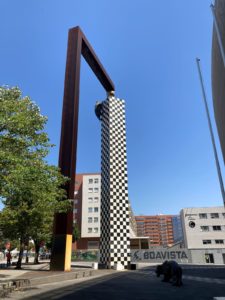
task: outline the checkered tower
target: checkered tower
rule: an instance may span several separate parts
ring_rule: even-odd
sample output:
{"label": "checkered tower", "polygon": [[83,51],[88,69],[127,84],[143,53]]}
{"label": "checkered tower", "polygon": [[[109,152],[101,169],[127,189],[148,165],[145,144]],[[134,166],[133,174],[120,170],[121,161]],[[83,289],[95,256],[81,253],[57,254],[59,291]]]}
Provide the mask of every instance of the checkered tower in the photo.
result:
{"label": "checkered tower", "polygon": [[127,163],[126,138],[125,113],[125,101],[114,97],[114,95],[109,95],[107,99],[101,103],[97,103],[95,110],[97,116],[101,122],[101,225],[100,248],[100,263],[108,268],[112,268],[117,264],[121,264],[125,268],[127,268],[130,261],[130,234],[129,211],[128,188]]}

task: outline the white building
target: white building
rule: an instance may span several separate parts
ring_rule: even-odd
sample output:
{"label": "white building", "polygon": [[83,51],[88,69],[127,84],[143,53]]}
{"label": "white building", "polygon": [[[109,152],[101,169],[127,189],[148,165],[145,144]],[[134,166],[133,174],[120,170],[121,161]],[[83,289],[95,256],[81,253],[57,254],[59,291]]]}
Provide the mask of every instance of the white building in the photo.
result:
{"label": "white building", "polygon": [[81,228],[81,238],[98,237],[100,237],[100,217],[101,195],[101,190],[100,186],[101,182],[101,176],[98,174],[92,174],[90,175],[83,175],[82,194],[82,205]]}
{"label": "white building", "polygon": [[191,254],[191,259],[192,263],[208,263],[225,264],[225,207],[203,207],[201,208],[186,208],[182,209],[180,213],[184,236],[184,244],[185,248],[189,249]]}
{"label": "white building", "polygon": [[[98,173],[89,173],[87,174],[76,174],[75,189],[75,196],[73,213],[74,221],[74,225],[77,225],[80,231],[80,237],[81,237],[73,247],[74,250],[97,249],[99,248],[100,232],[101,199],[101,175]],[[137,235],[136,223],[135,219],[133,215],[131,206],[129,206],[130,216],[130,237],[134,239]]]}

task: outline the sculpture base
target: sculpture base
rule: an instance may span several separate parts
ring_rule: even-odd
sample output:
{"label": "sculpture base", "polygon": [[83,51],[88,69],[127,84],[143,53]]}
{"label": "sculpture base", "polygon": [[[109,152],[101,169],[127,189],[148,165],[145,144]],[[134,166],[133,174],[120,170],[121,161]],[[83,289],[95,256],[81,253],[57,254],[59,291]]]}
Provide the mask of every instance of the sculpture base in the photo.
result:
{"label": "sculpture base", "polygon": [[71,269],[71,265],[72,245],[72,235],[66,234],[60,234],[58,235],[54,235],[54,236],[51,259],[50,266],[50,270],[53,271],[70,271]]}

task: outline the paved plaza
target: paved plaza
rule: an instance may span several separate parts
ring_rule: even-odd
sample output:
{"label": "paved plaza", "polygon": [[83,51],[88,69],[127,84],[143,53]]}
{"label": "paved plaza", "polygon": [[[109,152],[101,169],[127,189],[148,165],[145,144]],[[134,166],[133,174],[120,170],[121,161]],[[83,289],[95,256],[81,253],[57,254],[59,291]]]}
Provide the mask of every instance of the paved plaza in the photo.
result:
{"label": "paved plaza", "polygon": [[211,266],[207,267],[203,266],[183,266],[183,286],[179,288],[173,286],[169,283],[165,283],[160,280],[163,278],[156,278],[154,271],[155,267],[151,266],[134,271],[126,271],[118,272],[111,270],[102,274],[100,269],[94,276],[87,278],[82,278],[74,280],[70,280],[54,283],[54,282],[42,285],[32,286],[22,291],[13,292],[8,299],[59,299],[106,300],[117,299],[121,300],[126,299],[132,300],[136,299],[141,300],[156,300],[165,299],[169,300],[184,299],[199,300],[214,299],[214,297],[220,297],[225,296],[225,268],[222,266]]}

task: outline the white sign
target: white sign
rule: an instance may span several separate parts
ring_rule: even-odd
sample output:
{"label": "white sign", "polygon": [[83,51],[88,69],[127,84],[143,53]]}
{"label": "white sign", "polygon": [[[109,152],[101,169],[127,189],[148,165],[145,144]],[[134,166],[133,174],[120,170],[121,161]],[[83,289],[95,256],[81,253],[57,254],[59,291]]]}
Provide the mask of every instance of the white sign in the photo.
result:
{"label": "white sign", "polygon": [[178,262],[188,262],[189,260],[188,250],[186,249],[172,250],[163,249],[155,250],[149,249],[147,250],[131,250],[131,261],[134,262],[162,262],[166,260],[174,260]]}

